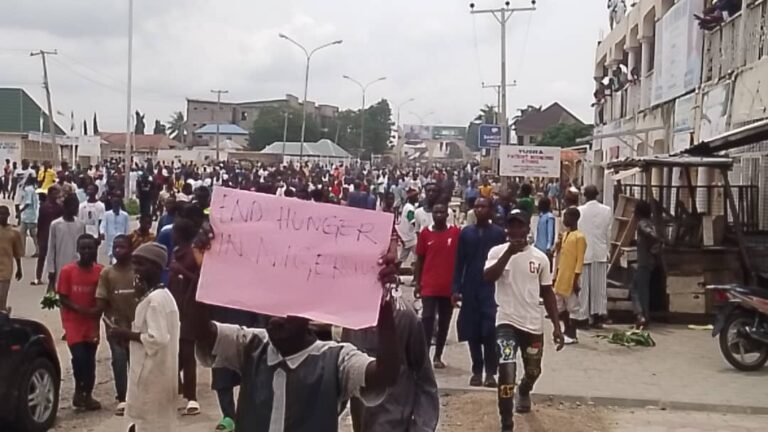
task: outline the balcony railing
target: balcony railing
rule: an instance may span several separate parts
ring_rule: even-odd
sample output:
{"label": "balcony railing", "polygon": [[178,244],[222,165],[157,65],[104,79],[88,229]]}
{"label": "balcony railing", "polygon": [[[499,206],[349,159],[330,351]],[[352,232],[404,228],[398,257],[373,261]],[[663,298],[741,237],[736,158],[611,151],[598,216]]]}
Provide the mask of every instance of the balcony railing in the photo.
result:
{"label": "balcony railing", "polygon": [[[714,81],[747,64],[754,63],[764,56],[768,55],[768,7],[768,0],[758,0],[747,7],[745,16],[739,13],[714,30],[706,32],[704,40],[704,53],[703,82]],[[743,44],[745,51],[743,57],[739,55],[739,48],[741,44],[741,25],[745,18],[744,28],[745,32]]]}

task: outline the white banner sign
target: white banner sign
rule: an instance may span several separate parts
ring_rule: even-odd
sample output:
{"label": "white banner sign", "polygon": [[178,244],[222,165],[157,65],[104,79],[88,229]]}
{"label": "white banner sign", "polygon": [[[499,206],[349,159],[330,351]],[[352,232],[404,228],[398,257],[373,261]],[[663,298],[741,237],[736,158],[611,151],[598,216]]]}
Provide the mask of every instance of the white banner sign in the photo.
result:
{"label": "white banner sign", "polygon": [[502,146],[499,148],[500,168],[500,176],[507,176],[532,177],[548,177],[559,178],[561,173],[561,149],[557,147],[521,146]]}

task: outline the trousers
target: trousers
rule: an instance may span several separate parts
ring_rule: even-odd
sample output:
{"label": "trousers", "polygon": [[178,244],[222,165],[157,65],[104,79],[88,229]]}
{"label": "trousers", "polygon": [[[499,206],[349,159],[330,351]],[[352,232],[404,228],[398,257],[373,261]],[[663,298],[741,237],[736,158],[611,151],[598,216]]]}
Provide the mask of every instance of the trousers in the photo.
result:
{"label": "trousers", "polygon": [[87,394],[91,394],[94,388],[95,383],[96,361],[96,356],[97,344],[89,342],[81,342],[69,346],[70,352],[73,360],[71,360],[76,388]]}
{"label": "trousers", "polygon": [[435,327],[435,322],[437,319],[437,328],[434,359],[441,359],[443,354],[453,313],[453,305],[449,297],[437,297],[425,296],[422,300],[423,307],[422,312],[422,324],[424,328],[426,344],[431,344],[432,339]]}
{"label": "trousers", "polygon": [[513,426],[514,402],[514,394],[517,381],[516,366],[518,350],[521,355],[523,363],[524,373],[518,389],[521,394],[529,395],[541,373],[541,367],[543,352],[543,334],[533,334],[508,324],[502,324],[496,327],[496,345],[499,364],[498,395],[498,405],[502,428],[511,430]]}
{"label": "trousers", "polygon": [[179,391],[187,401],[196,401],[197,365],[195,354],[195,342],[190,340],[181,339],[179,346]]}
{"label": "trousers", "polygon": [[129,351],[128,346],[108,338],[108,342],[111,354],[111,365],[115,382],[116,400],[119,402],[125,402],[126,398],[128,377]]}

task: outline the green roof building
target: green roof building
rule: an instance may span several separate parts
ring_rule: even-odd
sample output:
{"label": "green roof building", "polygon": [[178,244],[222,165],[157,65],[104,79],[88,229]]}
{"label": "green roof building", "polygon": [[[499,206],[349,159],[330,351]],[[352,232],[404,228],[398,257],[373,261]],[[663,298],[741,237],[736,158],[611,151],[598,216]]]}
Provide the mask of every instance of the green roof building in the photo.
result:
{"label": "green roof building", "polygon": [[[43,133],[50,133],[48,119],[48,114],[44,112],[40,105],[23,89],[19,88],[0,88],[0,133],[5,134],[25,134],[29,132],[40,132],[40,119],[42,115]],[[66,135],[65,131],[58,125],[54,123],[57,135]]]}

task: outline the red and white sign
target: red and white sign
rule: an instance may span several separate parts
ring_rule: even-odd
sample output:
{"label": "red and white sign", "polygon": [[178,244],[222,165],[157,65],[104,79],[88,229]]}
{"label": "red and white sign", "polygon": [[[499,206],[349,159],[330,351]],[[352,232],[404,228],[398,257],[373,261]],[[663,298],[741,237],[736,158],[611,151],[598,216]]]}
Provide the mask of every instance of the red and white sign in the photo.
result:
{"label": "red and white sign", "polygon": [[505,176],[528,177],[560,177],[561,171],[561,149],[557,147],[521,146],[511,146],[501,146],[499,150],[500,166],[500,175]]}

